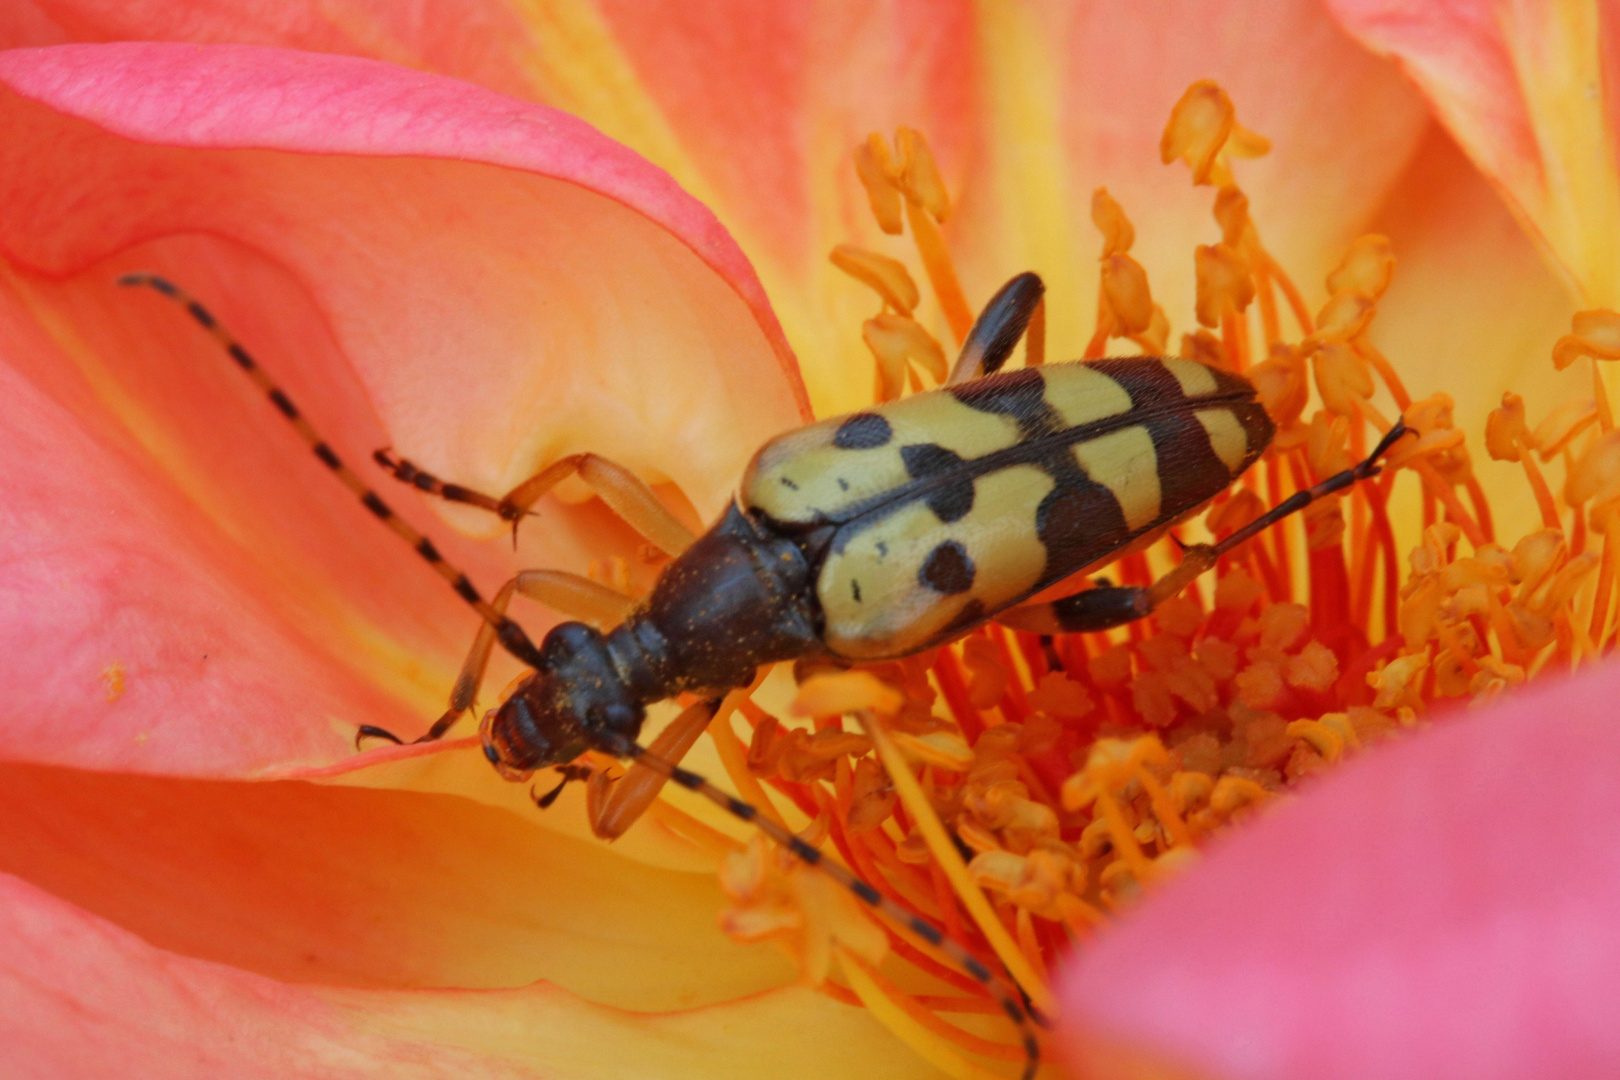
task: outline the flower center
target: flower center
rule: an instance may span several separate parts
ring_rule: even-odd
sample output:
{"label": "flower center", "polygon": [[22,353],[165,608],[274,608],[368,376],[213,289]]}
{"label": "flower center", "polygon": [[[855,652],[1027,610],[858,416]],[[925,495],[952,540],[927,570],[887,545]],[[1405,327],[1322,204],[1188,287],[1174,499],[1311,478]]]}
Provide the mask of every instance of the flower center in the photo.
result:
{"label": "flower center", "polygon": [[[1586,311],[1554,349],[1555,364],[1592,363],[1594,399],[1561,405],[1531,429],[1522,399],[1509,393],[1484,427],[1491,457],[1522,462],[1543,526],[1504,548],[1446,394],[1415,400],[1366,333],[1396,266],[1390,241],[1362,236],[1327,280],[1329,302],[1314,313],[1257,232],[1232,163],[1268,152],[1268,142],[1238,125],[1230,99],[1214,82],[1197,82],[1176,104],[1160,144],[1164,162],[1185,161],[1195,184],[1212,186],[1218,241],[1196,247],[1196,327],[1179,338],[1178,355],[1240,373],[1254,384],[1278,431],[1264,458],[1212,504],[1201,526],[1219,540],[1295,493],[1358,462],[1393,422],[1370,402],[1380,383],[1417,437],[1398,445],[1381,477],[1324,500],[1242,546],[1150,618],[1107,633],[1043,636],[990,624],[941,649],[846,671],[799,664],[795,727],[740,694],[729,700],[753,730],[747,748],[727,728],[716,737],[733,784],[775,819],[809,819],[803,834],[889,899],[934,924],[991,970],[1007,971],[1044,1012],[1047,972],[1141,894],[1195,859],[1203,842],[1367,745],[1443,716],[1450,706],[1489,699],[1540,671],[1571,668],[1611,647],[1620,530],[1620,445],[1597,361],[1620,358],[1620,314]],[[765,842],[728,855],[720,877],[733,902],[722,923],[738,939],[778,941],[798,959],[806,982],[843,1001],[863,1003],[932,1060],[954,1062],[952,1075],[987,1075],[970,1059],[1021,1060],[1023,1051],[971,1016],[1000,1011],[984,987],[903,928],[876,925],[856,901]],[[883,232],[910,236],[940,314],[932,330],[918,312],[924,296],[899,258],[840,244],[831,261],[875,291],[881,307],[861,328],[875,359],[875,402],[936,386],[948,377],[946,333],[959,348],[973,321],[942,232],[951,203],[925,139],[903,128],[891,145],[875,133],[855,151],[855,166]],[[1131,251],[1135,231],[1123,207],[1099,188],[1091,212],[1101,237],[1096,331],[1083,356],[1100,359],[1119,338],[1151,356],[1171,351],[1171,324]],[[1403,573],[1387,508],[1403,473],[1422,488],[1423,533]],[[1122,585],[1147,585],[1178,562],[1176,545],[1198,529],[1189,523],[1152,548],[1123,555],[1108,572]],[[1026,339],[1026,363],[1044,361],[1044,314],[1038,310]],[[1565,474],[1558,493],[1541,468],[1556,461]]]}

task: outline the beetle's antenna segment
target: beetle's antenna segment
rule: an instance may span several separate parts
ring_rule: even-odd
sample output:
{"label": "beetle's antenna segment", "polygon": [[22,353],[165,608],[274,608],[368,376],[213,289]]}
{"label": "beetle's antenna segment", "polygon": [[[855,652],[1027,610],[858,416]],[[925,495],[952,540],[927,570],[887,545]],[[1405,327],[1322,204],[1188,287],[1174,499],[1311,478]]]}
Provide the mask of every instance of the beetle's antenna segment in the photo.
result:
{"label": "beetle's antenna segment", "polygon": [[1214,566],[1220,558],[1272,525],[1318,500],[1378,474],[1381,470],[1379,460],[1402,437],[1412,433],[1400,417],[1366,458],[1352,468],[1344,470],[1309,488],[1297,492],[1268,511],[1213,545],[1184,546],[1182,562],[1149,588],[1149,610],[1178,593],[1195,578]]}
{"label": "beetle's antenna segment", "polygon": [[666,760],[630,739],[612,749],[615,755],[644,765],[675,783],[706,798],[740,820],[752,824],[807,865],[820,869],[856,896],[863,903],[940,950],[987,989],[1009,1019],[1020,1029],[1026,1062],[1021,1080],[1033,1080],[1040,1061],[1040,1049],[1033,1025],[1045,1022],[1022,1002],[1019,995],[962,946],[947,937],[939,928],[902,908],[840,864],[826,859],[821,851],[758,811],[757,807],[722,790],[698,774]]}
{"label": "beetle's antenna segment", "polygon": [[278,385],[204,305],[167,279],[150,273],[133,273],[120,276],[118,284],[130,287],[146,286],[177,302],[222,345],[233,360],[247,374],[306,441],[314,453],[363,504],[425,559],[480,616],[495,629],[502,645],[518,659],[531,667],[540,667],[539,652],[522,628],[487,602],[462,571],[445,560],[431,540],[399,516],[366,483],[346,465]]}
{"label": "beetle's antenna segment", "polygon": [[1378,474],[1382,470],[1378,460],[1390,450],[1399,439],[1412,432],[1405,426],[1403,417],[1398,417],[1395,423],[1365,459],[1353,467],[1337,473],[1308,489],[1297,492],[1262,515],[1213,546],[1216,557],[1223,556],[1231,550],[1283,518],[1303,509],[1316,500],[1337,492]]}

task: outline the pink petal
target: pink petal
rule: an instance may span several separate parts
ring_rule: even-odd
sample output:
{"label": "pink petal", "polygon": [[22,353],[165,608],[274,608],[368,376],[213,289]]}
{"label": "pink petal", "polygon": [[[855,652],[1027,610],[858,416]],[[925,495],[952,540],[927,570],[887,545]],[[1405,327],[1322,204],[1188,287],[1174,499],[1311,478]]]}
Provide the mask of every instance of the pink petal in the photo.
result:
{"label": "pink petal", "polygon": [[[447,74],[567,110],[647,155],[728,210],[727,225],[749,238],[751,254],[802,269],[825,258],[825,251],[814,247],[813,194],[869,127],[906,123],[926,129],[951,159],[957,156],[961,120],[970,115],[971,17],[966,3],[908,2],[881,9],[831,9],[801,2],[753,4],[733,0],[609,2],[566,9],[461,0],[433,0],[408,6],[364,0],[254,4],[207,0],[138,7],[102,0],[39,0],[58,34],[48,41],[139,39],[266,44],[364,56]],[[14,43],[45,43],[46,33],[18,31]]]}
{"label": "pink petal", "polygon": [[499,1080],[644,1076],[795,1080],[870,1073],[900,1080],[925,1080],[934,1073],[865,1013],[799,987],[776,990],[732,1003],[650,1014],[596,1006],[547,983],[511,990],[384,990],[300,985],[165,951],[10,876],[0,874],[0,933],[8,944],[0,959],[0,1030],[7,1076],[72,1080],[125,1076],[156,1080],[287,1080]]}
{"label": "pink petal", "polygon": [[[971,303],[980,303],[1014,272],[1034,268],[1048,279],[1051,354],[1078,356],[1092,332],[1098,238],[1086,214],[1093,188],[1108,184],[1137,222],[1139,255],[1177,333],[1192,327],[1192,245],[1214,238],[1208,191],[1191,189],[1183,168],[1160,165],[1156,144],[1172,103],[1192,80],[1214,76],[1232,91],[1244,123],[1276,140],[1272,156],[1239,169],[1264,237],[1312,300],[1324,299],[1316,285],[1367,221],[1409,160],[1428,119],[1420,99],[1389,66],[1365,54],[1310,0],[1256,6],[1227,0],[1140,7],[916,2],[849,6],[719,0],[609,0],[566,8],[440,0],[409,8],[370,0],[244,5],[198,0],[153,12],[108,0],[41,0],[71,36],[265,41],[400,60],[537,98],[580,116],[660,164],[715,209],[756,263],[805,368],[810,395],[822,415],[857,408],[869,397],[873,363],[857,332],[873,303],[869,290],[828,270],[825,255],[835,243],[855,241],[911,258],[910,243],[878,234],[851,166],[850,149],[869,132],[909,125],[926,133],[958,208],[946,229]],[[921,316],[944,335],[936,306],[927,299]]]}
{"label": "pink petal", "polygon": [[1620,786],[1613,781],[1620,736],[1613,719],[1620,669],[1610,666],[1526,691],[1485,712],[1440,722],[1432,729],[1372,751],[1216,847],[1197,870],[1167,886],[1075,958],[1064,979],[1066,1043],[1095,1076],[1117,1076],[1126,1061],[1168,1063],[1195,1075],[1237,1080],[1428,1077],[1477,1080],[1613,1075],[1620,1066],[1620,919],[1620,853],[1611,824],[1620,818]]}
{"label": "pink petal", "polygon": [[[755,445],[804,415],[792,360],[751,269],[712,216],[653,168],[568,117],[467,85],[360,60],[260,49],[121,44],[0,53],[0,194],[13,209],[0,223],[5,428],[26,447],[7,473],[5,677],[11,714],[0,738],[0,755],[92,767],[223,775],[334,761],[361,721],[413,731],[438,710],[476,622],[433,574],[353,504],[212,342],[163,299],[114,287],[120,270],[161,269],[207,299],[351,462],[386,443],[455,481],[498,493],[560,455],[588,447],[683,488],[703,517],[716,512]],[[499,545],[440,544],[489,591],[517,564],[582,569],[589,558],[636,551],[634,540],[595,504],[570,512],[550,505],[515,557]],[[420,521],[426,512],[393,485],[387,495]]]}

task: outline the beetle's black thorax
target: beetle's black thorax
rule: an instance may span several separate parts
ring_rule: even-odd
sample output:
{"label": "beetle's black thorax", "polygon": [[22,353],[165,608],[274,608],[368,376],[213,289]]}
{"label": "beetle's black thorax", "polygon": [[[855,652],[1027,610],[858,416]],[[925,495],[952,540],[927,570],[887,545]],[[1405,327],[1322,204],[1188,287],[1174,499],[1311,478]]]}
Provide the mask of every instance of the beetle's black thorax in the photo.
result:
{"label": "beetle's black thorax", "polygon": [[648,599],[627,621],[608,635],[607,646],[624,681],[638,699],[651,703],[693,689],[725,690],[750,683],[760,664],[797,658],[823,650],[812,569],[798,545],[751,518],[733,502],[717,523],[666,569]]}

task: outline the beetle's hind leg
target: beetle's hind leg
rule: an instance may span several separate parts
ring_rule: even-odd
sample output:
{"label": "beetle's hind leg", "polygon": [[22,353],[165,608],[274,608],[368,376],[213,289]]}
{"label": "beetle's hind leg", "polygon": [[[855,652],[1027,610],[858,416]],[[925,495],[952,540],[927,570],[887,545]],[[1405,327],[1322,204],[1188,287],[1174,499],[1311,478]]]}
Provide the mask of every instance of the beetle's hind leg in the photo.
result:
{"label": "beetle's hind leg", "polygon": [[1318,500],[1378,474],[1380,458],[1409,431],[1399,418],[1364,461],[1292,496],[1216,544],[1186,547],[1181,564],[1148,587],[1105,585],[1053,601],[1022,605],[997,614],[995,621],[1013,628],[1043,634],[1100,631],[1123,625],[1150,614],[1161,603],[1176,595],[1199,575],[1214,567],[1220,558],[1265,529]]}
{"label": "beetle's hind leg", "polygon": [[1026,271],[1009,280],[987,303],[970,330],[946,383],[953,385],[996,372],[1005,364],[1020,339],[1028,332],[1027,363],[1033,367],[1044,361],[1045,318],[1044,309],[1044,284],[1039,276]]}
{"label": "beetle's hind leg", "polygon": [[[634,599],[582,576],[555,570],[530,570],[518,574],[504,585],[491,601],[491,607],[504,616],[514,593],[520,593],[562,614],[602,628],[616,625],[623,620],[635,603]],[[414,741],[426,742],[438,740],[472,707],[484,677],[491,654],[498,639],[495,627],[487,622],[481,625],[452,690],[447,710],[426,733]],[[362,725],[357,731],[356,744],[367,738],[383,739],[397,744],[403,741],[388,730],[371,725]]]}
{"label": "beetle's hind leg", "polygon": [[557,461],[499,498],[442,480],[384,449],[374,452],[373,460],[397,479],[440,498],[485,509],[512,523],[515,540],[517,526],[543,496],[568,477],[577,474],[610,508],[653,545],[671,556],[681,554],[695,539],[695,535],[668,510],[646,483],[625,467],[599,455],[589,452],[570,455]]}

